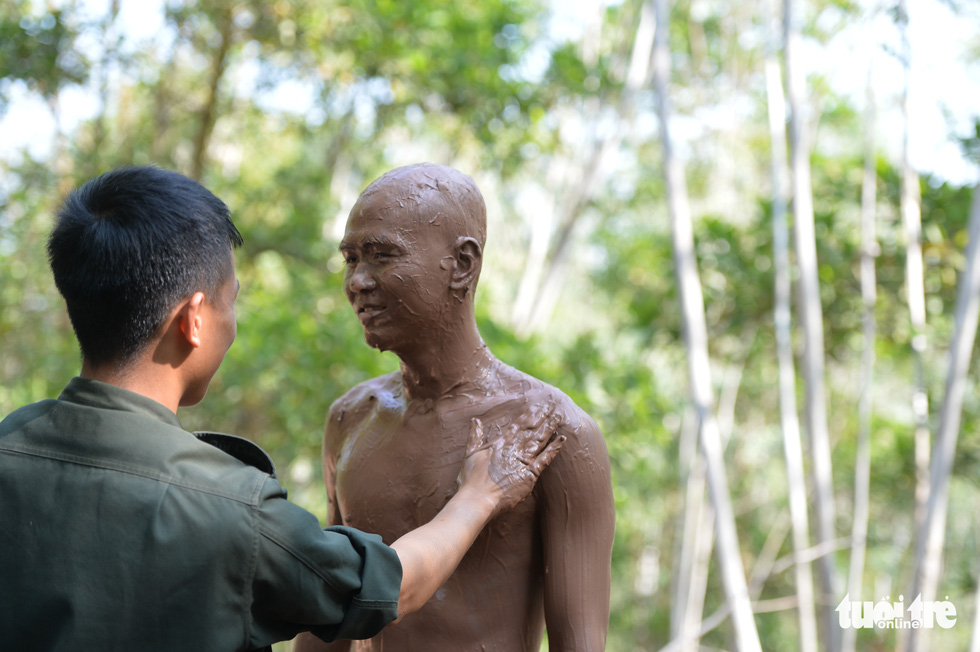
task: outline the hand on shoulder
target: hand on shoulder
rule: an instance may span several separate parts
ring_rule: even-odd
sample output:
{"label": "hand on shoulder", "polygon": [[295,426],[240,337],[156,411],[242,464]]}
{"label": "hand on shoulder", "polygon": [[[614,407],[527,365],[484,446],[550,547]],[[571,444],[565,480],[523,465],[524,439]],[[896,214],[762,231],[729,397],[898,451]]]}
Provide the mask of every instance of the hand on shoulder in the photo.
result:
{"label": "hand on shoulder", "polygon": [[496,432],[492,435],[486,432],[480,418],[472,419],[463,468],[460,473],[460,484],[481,486],[488,496],[497,501],[493,514],[512,508],[530,493],[541,473],[556,456],[565,442],[566,436],[559,433],[562,418],[553,401],[532,403],[507,425],[495,427]]}

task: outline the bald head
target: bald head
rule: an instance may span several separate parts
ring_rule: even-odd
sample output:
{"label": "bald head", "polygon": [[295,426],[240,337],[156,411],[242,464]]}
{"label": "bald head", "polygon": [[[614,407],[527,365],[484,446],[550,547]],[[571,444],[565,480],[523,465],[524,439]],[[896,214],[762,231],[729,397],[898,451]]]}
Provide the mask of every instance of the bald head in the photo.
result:
{"label": "bald head", "polygon": [[471,177],[451,167],[428,163],[421,163],[397,168],[386,173],[370,184],[361,194],[358,203],[369,202],[377,209],[404,211],[413,214],[420,225],[428,225],[442,230],[448,242],[453,242],[462,237],[474,238],[482,250],[486,237],[486,206],[482,195]]}
{"label": "bald head", "polygon": [[420,164],[394,169],[376,180],[364,190],[351,210],[340,247],[346,262],[345,293],[361,320],[369,344],[402,355],[418,346],[436,341],[445,341],[449,334],[476,334],[473,299],[482,267],[482,249],[485,238],[486,209],[482,196],[470,177],[449,167],[429,164]]}

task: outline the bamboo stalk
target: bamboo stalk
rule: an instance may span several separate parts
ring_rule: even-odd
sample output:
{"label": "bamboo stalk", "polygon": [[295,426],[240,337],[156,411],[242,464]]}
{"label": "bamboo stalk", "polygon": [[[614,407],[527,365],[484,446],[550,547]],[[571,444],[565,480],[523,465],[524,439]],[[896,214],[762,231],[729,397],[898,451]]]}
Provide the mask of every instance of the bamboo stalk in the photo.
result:
{"label": "bamboo stalk", "polygon": [[658,114],[660,119],[669,212],[671,220],[675,270],[683,320],[684,339],[687,345],[692,401],[699,418],[700,440],[705,461],[710,495],[716,522],[717,549],[727,600],[732,609],[737,647],[743,652],[754,652],[761,649],[750,601],[737,536],[722,452],[721,442],[714,405],[702,291],[694,253],[693,227],[688,202],[684,171],[680,161],[674,156],[670,132],[670,118],[667,84],[669,73],[669,18],[665,0],[652,0],[656,21],[653,62]]}

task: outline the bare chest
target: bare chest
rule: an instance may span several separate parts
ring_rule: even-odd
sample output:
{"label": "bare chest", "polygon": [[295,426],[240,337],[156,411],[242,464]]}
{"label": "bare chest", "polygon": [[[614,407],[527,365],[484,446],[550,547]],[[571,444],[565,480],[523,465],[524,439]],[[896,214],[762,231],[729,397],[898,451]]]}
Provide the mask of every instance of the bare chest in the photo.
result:
{"label": "bare chest", "polygon": [[470,419],[465,417],[440,415],[434,411],[407,415],[392,411],[378,410],[370,415],[349,432],[337,455],[335,480],[338,502],[344,522],[356,527],[380,533],[386,539],[398,536],[432,519],[456,491],[456,480],[464,458]]}
{"label": "bare chest", "polygon": [[[456,492],[458,475],[463,463],[472,419],[476,417],[482,420],[485,432],[492,438],[494,430],[509,423],[511,415],[474,407],[452,408],[416,412],[378,409],[349,430],[336,458],[335,484],[338,504],[344,524],[380,534],[388,544],[405,533],[431,521]],[[496,519],[489,530],[500,535],[515,529],[525,531],[532,527],[534,500],[531,496],[513,511]]]}
{"label": "bare chest", "polygon": [[[414,414],[396,410],[376,410],[348,429],[336,457],[335,485],[338,505],[344,524],[380,534],[387,543],[430,521],[456,492],[458,474],[464,458],[472,417],[480,418],[489,437],[513,419],[512,413],[483,405],[473,409],[435,410]],[[422,610],[374,641],[386,649],[477,649],[506,650],[537,649],[543,627],[542,594],[543,568],[534,494],[513,509],[499,516],[485,528],[452,576]],[[487,645],[489,632],[496,632],[500,644]],[[499,623],[512,624],[502,629]]]}

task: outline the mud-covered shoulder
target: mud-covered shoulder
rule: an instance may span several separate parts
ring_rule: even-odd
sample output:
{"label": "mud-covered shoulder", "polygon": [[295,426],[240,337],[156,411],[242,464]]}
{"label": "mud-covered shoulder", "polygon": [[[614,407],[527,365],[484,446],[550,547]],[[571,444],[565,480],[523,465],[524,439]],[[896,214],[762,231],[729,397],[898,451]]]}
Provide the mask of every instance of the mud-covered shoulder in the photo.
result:
{"label": "mud-covered shoulder", "polygon": [[565,447],[569,452],[569,457],[575,451],[586,453],[590,460],[597,461],[608,464],[608,455],[603,434],[595,419],[579,406],[566,394],[558,388],[542,383],[543,387],[541,391],[547,393],[557,404],[557,409],[562,417],[561,433],[567,436]]}
{"label": "mud-covered shoulder", "polygon": [[611,533],[614,509],[609,455],[604,436],[595,419],[579,406],[562,390],[527,375],[531,380],[527,392],[529,401],[554,401],[562,419],[558,432],[566,437],[564,445],[552,462],[542,473],[534,492],[547,505],[562,506],[562,509],[544,509],[552,516],[543,516],[546,520],[550,518],[561,520],[558,515],[571,506],[578,515],[590,514],[595,526]]}
{"label": "mud-covered shoulder", "polygon": [[506,367],[507,384],[512,393],[522,395],[528,404],[553,401],[562,417],[562,433],[572,437],[590,440],[597,438],[602,442],[602,433],[596,421],[584,410],[579,406],[562,390],[513,367]]}
{"label": "mud-covered shoulder", "polygon": [[393,372],[360,383],[335,400],[329,408],[325,426],[324,441],[324,451],[335,450],[342,442],[351,428],[380,407],[393,407],[397,404],[402,393],[401,376],[400,372]]}

